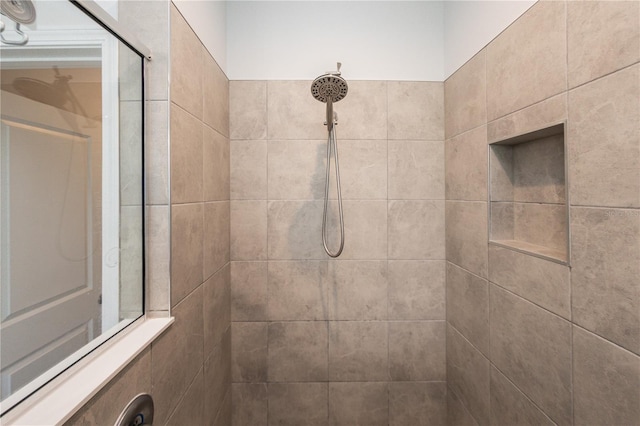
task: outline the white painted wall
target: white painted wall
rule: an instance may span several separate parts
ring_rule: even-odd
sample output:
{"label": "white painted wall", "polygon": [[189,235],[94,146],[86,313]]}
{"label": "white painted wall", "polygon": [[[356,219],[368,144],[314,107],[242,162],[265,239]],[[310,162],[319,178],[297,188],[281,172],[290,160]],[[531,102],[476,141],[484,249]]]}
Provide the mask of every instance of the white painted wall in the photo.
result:
{"label": "white painted wall", "polygon": [[227,72],[227,21],[226,16],[227,2],[219,0],[173,0],[175,5],[211,54],[224,72],[229,76]]}
{"label": "white painted wall", "polygon": [[484,47],[534,4],[536,0],[487,1],[481,0],[467,1],[447,0],[444,7],[444,60],[445,78],[449,76]]}
{"label": "white painted wall", "polygon": [[227,5],[227,53],[228,75],[230,79],[312,79],[328,70],[333,70],[337,61],[342,61],[344,76],[349,79],[424,80],[442,81],[444,75],[443,58],[443,3],[438,1],[233,1]]}

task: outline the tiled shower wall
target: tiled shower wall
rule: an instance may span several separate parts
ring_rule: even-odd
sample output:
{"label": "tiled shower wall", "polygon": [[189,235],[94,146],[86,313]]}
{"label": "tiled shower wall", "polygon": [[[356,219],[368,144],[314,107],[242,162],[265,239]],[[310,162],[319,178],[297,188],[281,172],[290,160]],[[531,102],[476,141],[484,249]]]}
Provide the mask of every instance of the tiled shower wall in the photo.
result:
{"label": "tiled shower wall", "polygon": [[[447,298],[447,371],[449,424],[575,424],[588,425],[638,424],[640,416],[640,204],[640,2],[554,1],[535,5],[445,82],[446,138]],[[488,244],[487,141],[504,139],[566,120],[571,247],[570,267]],[[530,227],[547,226],[532,218]]]}
{"label": "tiled shower wall", "polygon": [[[113,424],[121,411],[136,394],[146,392],[153,396],[155,405],[154,424],[228,426],[231,422],[230,360],[231,340],[230,316],[229,239],[229,81],[172,3],[164,1],[128,1],[119,3],[122,23],[131,20],[139,38],[153,50],[153,59],[148,65],[146,162],[148,315],[163,315],[170,309],[175,323],[72,418],[67,424]],[[169,94],[168,74],[171,82]]]}
{"label": "tiled shower wall", "polygon": [[[325,105],[311,98],[310,81],[231,81],[230,88],[231,154],[231,249],[233,425],[397,425],[444,424],[446,415],[445,350],[444,143],[443,83],[350,80],[348,97],[334,105],[339,117],[337,131],[340,160],[346,240],[343,254],[334,261],[323,252],[321,233],[326,153]],[[332,223],[330,245],[337,247],[337,227]]]}

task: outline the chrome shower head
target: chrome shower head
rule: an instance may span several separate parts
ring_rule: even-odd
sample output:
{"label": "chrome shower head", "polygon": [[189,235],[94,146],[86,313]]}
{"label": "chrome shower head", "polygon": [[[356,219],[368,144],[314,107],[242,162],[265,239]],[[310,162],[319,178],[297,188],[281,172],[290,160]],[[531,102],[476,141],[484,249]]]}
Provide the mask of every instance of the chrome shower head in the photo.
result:
{"label": "chrome shower head", "polygon": [[19,24],[30,24],[34,22],[36,18],[36,10],[31,0],[0,0],[0,12],[14,21]]}

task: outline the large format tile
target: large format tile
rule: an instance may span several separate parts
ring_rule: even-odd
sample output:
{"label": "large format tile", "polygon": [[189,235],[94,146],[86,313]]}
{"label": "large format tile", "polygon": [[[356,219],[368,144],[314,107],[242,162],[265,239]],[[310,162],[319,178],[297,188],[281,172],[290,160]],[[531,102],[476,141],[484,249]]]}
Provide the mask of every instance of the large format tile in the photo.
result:
{"label": "large format tile", "polygon": [[175,6],[171,5],[170,20],[171,32],[170,44],[171,78],[170,91],[171,100],[201,120],[203,113],[203,58],[206,51],[197,36]]}
{"label": "large format tile", "polygon": [[446,80],[444,85],[445,121],[445,131],[447,139],[486,123],[487,119],[486,104],[486,53],[484,49],[479,52]]}
{"label": "large format tile", "polygon": [[401,200],[389,201],[388,209],[389,231],[389,259],[415,260],[430,259],[445,259],[444,241],[445,237],[444,202],[437,200],[413,200],[409,201]]}
{"label": "large format tile", "polygon": [[205,280],[227,263],[229,262],[230,248],[230,205],[228,201],[219,202],[204,203],[204,223],[203,246],[203,276]]}
{"label": "large format tile", "polygon": [[145,120],[145,138],[144,142],[145,154],[145,181],[146,203],[155,205],[168,204],[169,200],[169,162],[168,158],[169,152],[168,148],[169,128],[168,124],[169,106],[169,102],[165,101],[146,101],[145,106],[146,117]]}
{"label": "large format tile", "polygon": [[[452,326],[447,326],[447,337],[446,341],[447,357],[447,384],[453,391],[456,399],[460,399],[460,404],[466,408],[479,424],[489,424],[489,416],[490,402],[489,398],[490,388],[490,362],[478,351],[460,334]],[[459,414],[465,418],[464,411]],[[464,410],[462,406],[456,410]]]}
{"label": "large format tile", "polygon": [[231,283],[231,319],[234,321],[259,321],[268,319],[268,262],[242,262],[234,261],[230,263]]}
{"label": "large format tile", "polygon": [[326,142],[319,140],[287,140],[277,141],[269,140],[268,145],[268,199],[276,200],[320,199],[324,197],[326,161]]}
{"label": "large format tile", "polygon": [[487,197],[487,150],[486,127],[482,126],[447,140],[445,144],[446,196],[447,200],[485,201]]}
{"label": "large format tile", "polygon": [[231,333],[229,328],[221,341],[215,348],[204,364],[205,380],[205,418],[209,425],[218,426],[216,419],[221,413],[228,409],[226,399],[231,386]]}
{"label": "large format tile", "polygon": [[391,141],[388,145],[388,195],[389,199],[444,199],[445,172],[444,161],[444,143],[439,141]]}
{"label": "large format tile", "polygon": [[640,60],[640,3],[633,1],[568,1],[567,6],[568,78],[570,87],[574,87],[632,64]]}
{"label": "large format tile", "polygon": [[491,360],[503,373],[557,423],[567,424],[571,423],[572,415],[571,389],[572,385],[571,368],[571,327],[569,322],[555,315],[491,284],[490,292],[491,328]]}
{"label": "large format tile", "polygon": [[640,64],[638,64],[578,88],[569,92],[569,131],[568,138],[569,178],[571,193],[571,204],[576,205],[629,207],[640,207]]}
{"label": "large format tile", "polygon": [[204,320],[204,353],[206,358],[213,351],[214,347],[220,343],[225,333],[230,325],[230,276],[229,265],[226,265],[203,284],[204,290],[204,310],[203,314]]}
{"label": "large format tile", "polygon": [[349,88],[347,96],[333,107],[338,116],[337,136],[341,139],[387,139],[387,81],[348,81]]}
{"label": "large format tile", "polygon": [[567,252],[567,207],[563,204],[559,204],[525,203],[519,202],[513,204],[513,209],[514,221],[513,225],[514,239],[518,241],[522,241],[551,249],[563,254]]}
{"label": "large format tile", "polygon": [[462,400],[448,387],[447,390],[447,425],[466,426],[477,426],[478,422],[473,417],[465,406]]}
{"label": "large format tile", "polygon": [[609,342],[578,327],[573,326],[573,359],[575,424],[579,425],[596,424],[635,424],[640,417],[640,358],[633,354]]}
{"label": "large format tile", "polygon": [[324,123],[326,116],[326,104],[316,101],[310,93],[311,81],[267,81],[267,100],[268,136],[269,140],[282,139],[307,139],[324,140],[327,136],[327,131]]}
{"label": "large format tile", "polygon": [[171,305],[174,306],[199,285],[203,283],[203,204],[186,204],[182,205],[172,205],[171,210]]}
{"label": "large format tile", "polygon": [[281,260],[294,259],[322,259],[326,257],[321,242],[322,210],[323,206],[321,201],[269,201],[267,207],[268,222],[265,217],[264,225],[268,225],[268,253],[269,259]]}
{"label": "large format tile", "polygon": [[[357,199],[387,199],[387,140],[338,140],[338,146],[342,196],[344,200]],[[334,167],[332,164],[330,186],[330,196],[336,199]],[[327,176],[323,174],[323,189],[322,196],[324,196],[324,178]],[[326,158],[326,142],[323,148],[324,155]]]}
{"label": "large format tile", "polygon": [[488,257],[487,202],[468,202],[446,201],[446,259],[450,262],[454,263],[481,277],[486,277]]}
{"label": "large format tile", "polygon": [[232,409],[233,407],[232,422],[232,426],[267,426],[268,418],[268,402],[267,383],[261,383],[255,384],[249,383],[232,383]]}
{"label": "large format tile", "polygon": [[[345,200],[343,204],[344,214],[345,240],[344,251],[339,259],[348,260],[362,259],[367,260],[386,260],[387,256],[387,202],[382,200]],[[339,229],[337,225],[337,213],[336,202],[331,202],[330,207],[327,230],[329,248],[334,251],[338,244]],[[319,239],[320,232],[307,235],[313,235],[312,240]],[[314,243],[321,247],[321,240]],[[321,215],[317,220],[321,222]]]}
{"label": "large format tile", "polygon": [[270,261],[268,267],[268,316],[271,321],[284,320],[320,320],[328,318],[327,284],[322,278],[323,273],[327,266],[326,262],[314,261],[298,261],[288,262]]}
{"label": "large format tile", "polygon": [[203,201],[203,125],[199,120],[176,105],[171,104],[171,150],[170,166],[171,170],[171,203],[182,203]]}
{"label": "large format tile", "polygon": [[451,325],[487,357],[489,353],[489,288],[486,280],[471,274],[451,263],[447,263],[447,272],[446,307],[447,321]]}
{"label": "large format tile", "polygon": [[505,248],[490,245],[489,252],[489,277],[490,281],[503,287],[567,319],[571,319],[571,295],[570,272],[569,267]]}
{"label": "large format tile", "polygon": [[257,141],[233,140],[230,146],[230,199],[262,200],[267,199],[267,141]]}
{"label": "large format tile", "polygon": [[389,412],[388,391],[388,383],[329,383],[329,425],[334,426],[388,426],[389,422],[388,416]]}
{"label": "large format tile", "polygon": [[490,389],[491,403],[491,424],[500,425],[512,425],[535,426],[544,425],[551,426],[556,425],[548,417],[533,404],[530,400],[502,374],[495,367],[491,366],[491,385]]}
{"label": "large format tile", "polygon": [[229,117],[230,113],[229,108],[230,97],[229,88],[229,81],[224,73],[209,52],[203,49],[203,85],[202,89],[203,103],[203,121],[224,136],[229,137]]}
{"label": "large format tile", "polygon": [[328,422],[328,383],[270,383],[268,386],[268,417],[270,426],[326,426]]}
{"label": "large format tile", "polygon": [[565,2],[538,2],[533,6],[490,43],[486,49],[487,97],[487,119],[492,120],[505,115],[566,90],[566,35]]}
{"label": "large format tile", "polygon": [[164,205],[162,206],[147,206],[146,211],[145,247],[146,251],[146,262],[145,269],[147,282],[149,283],[147,300],[148,306],[148,311],[168,311],[170,307],[170,289],[171,285],[170,264],[171,255],[170,226],[170,219],[169,206]]}
{"label": "large format tile", "polygon": [[229,200],[230,196],[230,144],[229,139],[225,136],[205,125],[203,137],[203,197],[204,201],[210,201]]}
{"label": "large format tile", "polygon": [[153,361],[151,366],[152,382],[152,392],[156,408],[154,420],[163,425],[170,414],[178,404],[179,400],[203,365],[203,294],[201,286],[187,297],[172,310],[172,314],[175,318],[174,324],[153,343],[151,353]]}
{"label": "large format tile", "polygon": [[428,321],[424,322],[389,322],[389,373],[392,381],[442,381],[446,378],[445,341],[445,321]]}
{"label": "large format tile", "polygon": [[267,81],[229,81],[230,137],[234,139],[259,140],[266,139],[267,135]]}
{"label": "large format tile", "polygon": [[232,201],[230,204],[230,258],[233,260],[262,260],[267,258],[267,201]]}
{"label": "large format tile", "polygon": [[269,382],[303,382],[326,381],[328,376],[328,326],[326,322],[316,321],[308,322],[277,322],[269,324],[268,373]]}
{"label": "large format tile", "polygon": [[389,426],[443,426],[447,424],[446,382],[393,382],[389,384]]}
{"label": "large format tile", "polygon": [[571,211],[572,223],[572,309],[574,322],[640,355],[640,287],[638,279],[640,275],[640,212],[636,210],[581,208],[574,207]]}
{"label": "large format tile", "polygon": [[389,379],[387,369],[389,357],[388,334],[388,327],[386,322],[379,322],[337,321],[339,322],[329,322],[329,380],[345,382],[352,381],[385,381]]}
{"label": "large format tile", "polygon": [[519,144],[513,151],[513,200],[523,202],[554,203],[561,204],[566,202],[565,189],[565,170],[564,139],[563,135],[550,136],[552,137],[543,138],[527,143]]}
{"label": "large format tile", "polygon": [[387,261],[329,261],[326,267],[322,268],[322,278],[326,283],[328,291],[328,310],[329,318],[333,320],[379,320],[387,318]]}
{"label": "large format tile", "polygon": [[388,93],[388,138],[396,140],[444,140],[444,84],[440,82],[421,82],[393,81],[387,83]]}
{"label": "large format tile", "polygon": [[389,261],[388,286],[388,303],[389,319],[398,320],[430,320],[445,319],[445,261]]}
{"label": "large format tile", "polygon": [[227,426],[231,425],[232,421],[232,400],[231,402],[232,394],[232,390],[229,386],[217,415],[216,416],[214,421],[213,426]]}
{"label": "large format tile", "polygon": [[186,424],[204,424],[204,384],[203,369],[201,368],[198,374],[184,394],[182,399],[167,422],[166,426],[180,426]]}
{"label": "large format tile", "polygon": [[232,333],[231,356],[232,362],[231,369],[233,382],[247,382],[258,383],[267,381],[268,341],[268,323],[264,322],[234,322],[232,325]]}

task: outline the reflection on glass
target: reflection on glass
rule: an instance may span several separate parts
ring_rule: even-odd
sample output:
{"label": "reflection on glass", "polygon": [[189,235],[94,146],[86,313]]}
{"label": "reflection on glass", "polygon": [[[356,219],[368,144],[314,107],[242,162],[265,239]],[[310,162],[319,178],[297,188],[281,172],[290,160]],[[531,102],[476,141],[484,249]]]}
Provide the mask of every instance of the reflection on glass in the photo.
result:
{"label": "reflection on glass", "polygon": [[[25,23],[18,11],[7,9],[10,2],[2,1],[0,56],[0,110],[1,114],[0,143],[0,386],[3,412],[141,314],[143,306],[142,111],[142,58],[68,2],[54,1],[33,1],[36,18],[30,23]],[[15,43],[23,32],[28,39],[25,43]]]}

